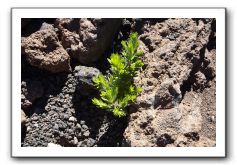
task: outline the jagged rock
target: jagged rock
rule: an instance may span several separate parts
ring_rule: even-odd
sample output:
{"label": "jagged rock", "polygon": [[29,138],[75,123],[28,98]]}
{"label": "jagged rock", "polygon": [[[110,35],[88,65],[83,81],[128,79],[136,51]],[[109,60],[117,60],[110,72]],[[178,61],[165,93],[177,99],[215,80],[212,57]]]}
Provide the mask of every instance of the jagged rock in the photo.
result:
{"label": "jagged rock", "polygon": [[153,106],[157,107],[160,106],[162,108],[171,108],[175,106],[181,101],[182,95],[180,90],[180,86],[179,84],[175,84],[175,81],[171,79],[168,79],[161,83],[160,87],[157,91],[155,97],[155,105]]}
{"label": "jagged rock", "polygon": [[40,31],[43,30],[53,30],[54,31],[55,30],[53,25],[51,24],[45,23],[45,22],[41,25],[40,30]]}
{"label": "jagged rock", "polygon": [[201,109],[202,105],[202,98],[196,94],[195,94],[191,92],[190,93],[186,93],[185,97],[179,105],[179,110],[181,111],[182,115],[182,117],[178,124],[180,128],[179,127],[179,132],[183,134],[185,134],[191,132],[200,132],[202,128],[202,117],[200,109]]}
{"label": "jagged rock", "polygon": [[216,55],[216,51],[217,50],[213,49],[210,51],[209,52],[206,48],[204,62],[204,67],[203,65],[204,69],[203,72],[208,79],[213,79],[216,75],[216,68],[215,70],[216,64],[216,59],[215,61]]}
{"label": "jagged rock", "polygon": [[201,147],[199,146],[204,147],[215,147],[216,142],[208,138],[204,137],[199,137],[198,134],[192,133],[194,134],[194,138],[192,135],[192,137],[183,135],[178,136],[174,143],[173,142],[174,147]]}
{"label": "jagged rock", "polygon": [[199,72],[195,73],[195,83],[194,81],[193,87],[194,89],[198,89],[203,90],[207,84],[207,81],[205,76],[202,72],[198,71]]}
{"label": "jagged rock", "polygon": [[70,62],[70,57],[59,41],[56,33],[52,28],[52,26],[43,23],[43,27],[38,31],[32,34],[28,37],[22,37],[21,44],[22,50],[22,54],[25,54],[27,60],[31,65],[41,69],[46,70],[53,73],[62,72],[67,72],[71,71]]}
{"label": "jagged rock", "polygon": [[88,96],[97,91],[95,86],[94,85],[93,81],[92,83],[92,78],[99,75],[100,73],[101,72],[97,69],[92,67],[81,66],[77,66],[76,68],[75,66],[74,74],[76,78],[78,81],[78,91],[83,95]]}
{"label": "jagged rock", "polygon": [[69,50],[71,56],[79,61],[84,64],[89,64],[96,61],[105,51],[111,44],[121,24],[121,19],[89,19],[83,18],[79,19],[69,18],[56,19],[55,25],[59,30],[61,36],[62,44],[65,49]]}
{"label": "jagged rock", "polygon": [[29,108],[34,102],[37,99],[43,96],[44,90],[41,82],[40,81],[30,80],[25,80],[21,82],[21,108],[25,110]]}
{"label": "jagged rock", "polygon": [[[192,70],[200,65],[203,56],[203,50],[207,44],[211,31],[211,21],[205,24],[200,20],[198,24],[192,19],[169,19],[151,26],[146,26],[143,34],[140,35],[141,49],[144,50],[148,49],[149,51],[145,51],[143,59],[146,67],[139,75],[136,81],[136,84],[142,86],[144,90],[140,97],[137,104],[144,108],[144,104],[150,107],[172,108],[178,103],[180,102],[182,96],[181,91],[181,87],[188,79]],[[171,35],[175,36],[174,40],[168,39]],[[152,100],[152,102],[146,103],[146,100]],[[144,44],[148,48],[144,49]]]}
{"label": "jagged rock", "polygon": [[[162,147],[167,146],[187,146],[186,142],[182,142],[178,138],[182,136],[189,139],[190,142],[188,146],[203,145],[196,139],[206,138],[207,134],[203,134],[203,112],[201,112],[203,99],[202,95],[193,91],[188,92],[187,90],[194,89],[200,92],[205,88],[208,82],[206,72],[209,65],[215,70],[213,59],[213,51],[205,51],[209,41],[209,37],[212,31],[211,27],[212,19],[203,22],[203,20],[181,19],[168,19],[163,22],[145,26],[143,32],[140,36],[141,48],[144,52],[143,60],[145,64],[144,70],[140,72],[135,79],[135,83],[143,88],[143,91],[135,103],[131,108],[130,115],[129,124],[124,133],[126,143],[130,146],[158,146]],[[152,116],[153,120],[148,120],[147,116]],[[196,138],[191,138],[191,135],[196,135]]]}
{"label": "jagged rock", "polygon": [[[177,107],[169,109],[153,110],[149,109],[141,110],[137,112],[130,115],[130,119],[129,124],[124,133],[124,136],[128,144],[133,147],[149,146],[153,146],[164,147],[169,144],[175,143],[175,145],[181,145],[179,141],[181,141],[179,136],[185,136],[191,138],[193,135],[200,136],[197,134],[201,132],[203,122],[201,112],[200,110],[202,106],[202,100],[200,96],[191,92],[186,94],[184,99],[182,101]],[[192,138],[191,141],[199,141],[194,138]],[[194,145],[195,143],[191,143]]]}
{"label": "jagged rock", "polygon": [[163,111],[154,110],[146,109],[148,110],[144,110],[134,113],[133,112],[130,116],[129,124],[124,133],[124,135],[125,139],[130,146],[133,147],[163,146],[161,143],[169,144],[165,142],[161,142],[164,135],[165,133],[165,137],[170,137],[170,139],[173,139],[175,134],[179,131],[178,123],[180,119],[182,114],[181,113],[178,109],[171,109]]}

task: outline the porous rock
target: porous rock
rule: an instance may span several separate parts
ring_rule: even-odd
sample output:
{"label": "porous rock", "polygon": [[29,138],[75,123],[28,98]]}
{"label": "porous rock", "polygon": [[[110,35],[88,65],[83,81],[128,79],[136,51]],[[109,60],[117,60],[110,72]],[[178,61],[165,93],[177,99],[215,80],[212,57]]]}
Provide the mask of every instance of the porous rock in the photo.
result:
{"label": "porous rock", "polygon": [[56,20],[55,25],[59,30],[61,37],[62,44],[65,49],[69,50],[71,56],[79,61],[84,64],[89,64],[96,61],[105,51],[111,44],[121,24],[121,19],[114,19],[110,18],[104,19],[96,18],[98,19],[80,18],[82,19],[70,18],[61,18]]}
{"label": "porous rock", "polygon": [[97,69],[92,67],[80,66],[76,66],[74,72],[74,74],[76,78],[78,81],[78,91],[83,95],[88,96],[97,91],[92,80],[92,79],[100,74],[100,71]]}
{"label": "porous rock", "polygon": [[22,54],[24,54],[25,55],[27,60],[31,65],[36,67],[53,73],[62,72],[67,72],[71,71],[70,62],[70,57],[67,52],[60,43],[58,39],[57,35],[52,26],[44,24],[41,30],[37,31],[29,36],[30,37],[22,37],[21,44],[22,50]]}
{"label": "porous rock", "polygon": [[[140,42],[140,49],[144,51],[143,61],[145,65],[142,70],[134,80],[137,85],[142,87],[143,91],[134,104],[130,109],[129,123],[124,133],[124,137],[127,145],[132,147],[139,146],[155,146],[159,147],[172,146],[209,146],[214,143],[205,144],[199,141],[206,138],[212,141],[216,138],[211,134],[203,133],[205,123],[204,114],[207,112],[202,112],[202,103],[206,101],[201,93],[203,89],[207,87],[207,83],[215,76],[215,63],[213,59],[215,50],[208,50],[206,49],[212,29],[212,19],[205,21],[201,19],[197,20],[189,19],[168,19],[160,23],[156,23],[152,25],[146,24],[141,35],[139,36]],[[152,120],[149,120],[150,116],[152,116]]]}
{"label": "porous rock", "polygon": [[[164,22],[149,26],[144,26],[145,30],[139,37],[141,45],[141,49],[145,51],[144,53],[143,60],[146,68],[141,72],[136,79],[135,83],[143,87],[143,92],[136,102],[143,107],[146,105],[151,108],[155,107],[168,108],[172,108],[176,106],[176,104],[180,102],[182,97],[181,88],[184,83],[190,77],[191,71],[199,66],[203,57],[203,49],[205,50],[211,31],[211,21],[205,24],[200,20],[198,24],[193,19],[169,19]],[[147,100],[153,100],[153,102],[146,104]],[[170,39],[170,36],[175,36],[174,39]],[[202,79],[200,83],[205,83]],[[197,86],[202,88],[201,84]]]}

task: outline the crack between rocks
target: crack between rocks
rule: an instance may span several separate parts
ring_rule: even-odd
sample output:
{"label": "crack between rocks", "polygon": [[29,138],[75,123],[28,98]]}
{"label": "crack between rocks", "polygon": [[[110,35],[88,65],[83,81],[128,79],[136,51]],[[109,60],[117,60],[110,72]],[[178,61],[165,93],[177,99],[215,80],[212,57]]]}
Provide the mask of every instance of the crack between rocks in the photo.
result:
{"label": "crack between rocks", "polygon": [[183,81],[183,83],[180,87],[181,92],[182,94],[182,98],[180,102],[182,101],[186,93],[187,92],[191,91],[195,80],[195,73],[196,73],[200,70],[201,66],[204,61],[205,54],[206,44],[200,51],[200,55],[199,53],[200,58],[196,64],[193,64],[193,66],[191,72],[190,71],[189,76],[187,80]]}

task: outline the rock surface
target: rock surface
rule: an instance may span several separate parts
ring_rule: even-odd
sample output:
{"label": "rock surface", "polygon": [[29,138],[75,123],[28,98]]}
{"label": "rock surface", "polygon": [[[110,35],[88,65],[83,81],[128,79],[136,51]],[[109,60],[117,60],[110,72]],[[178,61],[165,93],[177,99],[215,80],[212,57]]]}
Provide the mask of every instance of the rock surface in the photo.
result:
{"label": "rock surface", "polygon": [[[62,84],[54,84],[53,90],[50,88],[48,97],[45,104],[35,104],[32,108],[33,113],[26,121],[26,129],[24,138],[22,142],[22,147],[33,146],[42,146],[47,147],[49,143],[57,144],[64,147],[80,147],[113,146],[121,146],[122,138],[121,132],[125,129],[127,119],[116,119],[110,114],[105,111],[97,109],[91,102],[91,97],[82,95],[81,94],[80,84],[86,80],[85,82],[89,82],[87,75],[92,75],[98,72],[98,70],[91,67],[78,66],[74,69],[73,74],[68,74],[66,81]],[[57,75],[49,75],[53,82],[57,79]],[[84,84],[84,88],[88,87],[88,84]],[[49,78],[45,77],[45,79],[49,81]],[[58,90],[57,86],[61,86]],[[86,73],[85,71],[91,71]],[[81,79],[86,78],[88,79]]]}
{"label": "rock surface", "polygon": [[44,24],[41,30],[38,31],[32,34],[28,37],[22,37],[21,45],[22,47],[22,54],[25,54],[27,60],[31,65],[36,67],[53,73],[62,72],[67,72],[71,71],[70,62],[70,57],[59,41],[57,35],[52,26],[46,26],[46,24]]}
{"label": "rock surface", "polygon": [[89,64],[96,61],[105,51],[111,44],[115,36],[118,31],[121,24],[121,19],[89,19],[83,18],[79,19],[69,18],[63,18],[61,19],[57,19],[55,25],[59,30],[63,47],[69,51],[71,56],[79,61],[84,64]]}
{"label": "rock surface", "polygon": [[[178,19],[168,19],[163,22],[148,26],[143,29],[143,33],[140,36],[141,45],[140,47],[145,53],[143,60],[145,64],[145,68],[135,79],[136,84],[142,86],[144,90],[133,107],[132,107],[129,124],[124,133],[125,140],[129,146],[156,146],[160,147],[171,146],[181,146],[178,142],[180,137],[185,137],[193,135],[199,136],[196,140],[191,139],[192,142],[185,142],[182,146],[196,146],[204,144],[197,139],[209,139],[210,143],[205,143],[205,146],[213,146],[215,139],[215,130],[203,133],[207,124],[209,124],[209,128],[215,128],[215,124],[203,120],[206,113],[202,111],[205,100],[203,98],[202,92],[204,88],[211,93],[216,92],[212,89],[206,89],[206,88],[212,81],[215,76],[215,50],[208,51],[207,47],[212,30],[213,19],[206,20]],[[210,109],[205,103],[206,109]],[[216,105],[213,101],[211,105]]]}
{"label": "rock surface", "polygon": [[101,72],[97,69],[92,67],[79,66],[75,67],[74,75],[78,80],[78,91],[82,94],[80,95],[91,96],[97,91],[95,86],[93,84],[92,78],[95,77],[97,77],[100,73]]}
{"label": "rock surface", "polygon": [[[143,59],[146,68],[141,72],[136,81],[136,83],[144,88],[144,92],[138,100],[138,104],[141,104],[147,107],[173,108],[178,103],[179,103],[182,97],[181,88],[193,72],[200,67],[202,61],[203,61],[205,49],[211,32],[211,21],[205,24],[204,24],[202,20],[198,21],[198,25],[193,19],[168,19],[162,23],[158,23],[154,25],[146,27],[145,32],[140,35],[141,47],[145,53]],[[147,102],[147,100],[152,100],[151,102]],[[198,82],[201,83],[205,83],[205,79],[204,82]]]}

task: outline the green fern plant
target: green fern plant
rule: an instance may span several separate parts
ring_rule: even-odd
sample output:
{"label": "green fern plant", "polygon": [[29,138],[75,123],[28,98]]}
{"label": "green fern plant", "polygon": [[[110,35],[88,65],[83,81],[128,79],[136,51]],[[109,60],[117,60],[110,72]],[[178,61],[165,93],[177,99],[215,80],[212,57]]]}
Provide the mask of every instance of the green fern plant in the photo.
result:
{"label": "green fern plant", "polygon": [[101,74],[98,76],[93,78],[94,85],[99,89],[100,93],[100,98],[93,98],[92,100],[93,104],[102,109],[104,109],[112,112],[114,116],[119,117],[126,116],[127,113],[125,108],[132,102],[135,100],[142,90],[142,88],[135,86],[133,78],[136,76],[138,70],[144,65],[140,57],[144,53],[138,49],[139,45],[138,37],[138,33],[132,33],[127,41],[122,41],[121,44],[123,49],[121,54],[116,53],[112,53],[108,61],[111,65],[110,72],[106,77]]}

